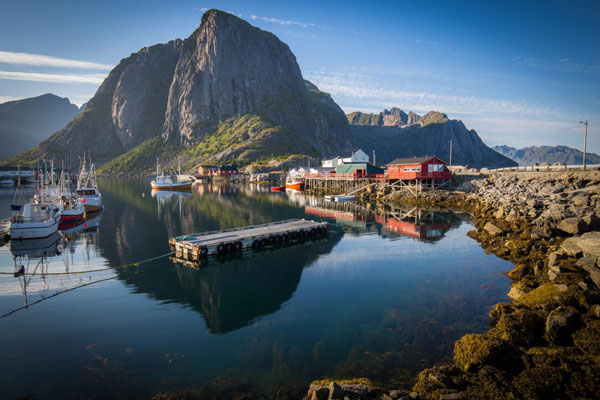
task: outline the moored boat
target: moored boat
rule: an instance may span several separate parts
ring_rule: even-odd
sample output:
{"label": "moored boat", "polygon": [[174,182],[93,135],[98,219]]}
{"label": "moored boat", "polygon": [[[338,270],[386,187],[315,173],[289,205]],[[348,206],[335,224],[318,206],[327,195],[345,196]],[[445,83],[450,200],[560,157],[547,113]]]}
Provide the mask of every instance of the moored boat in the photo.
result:
{"label": "moored boat", "polygon": [[160,173],[159,165],[157,160],[156,180],[151,181],[151,186],[153,190],[165,190],[169,191],[190,190],[194,181],[191,179],[180,180],[179,178],[182,177],[181,173],[171,175],[163,173]]}
{"label": "moored boat", "polygon": [[12,217],[9,229],[11,240],[20,239],[32,239],[48,237],[57,231],[61,214],[59,209],[53,203],[29,203],[23,205],[20,212]]}
{"label": "moored boat", "polygon": [[301,191],[304,187],[304,183],[302,179],[297,177],[289,177],[289,175],[286,179],[285,189],[289,189]]}
{"label": "moored boat", "polygon": [[102,197],[100,191],[98,190],[94,164],[90,162],[90,169],[89,174],[86,169],[86,161],[84,156],[82,167],[79,175],[76,193],[82,204],[86,212],[92,212],[101,211],[103,208]]}

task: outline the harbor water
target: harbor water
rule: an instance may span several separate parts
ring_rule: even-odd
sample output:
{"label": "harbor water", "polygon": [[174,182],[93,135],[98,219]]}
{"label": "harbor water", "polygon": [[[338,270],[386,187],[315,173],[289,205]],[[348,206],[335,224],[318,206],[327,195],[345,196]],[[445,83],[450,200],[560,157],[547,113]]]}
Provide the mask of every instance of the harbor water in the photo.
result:
{"label": "harbor water", "polygon": [[[488,330],[488,310],[496,303],[507,300],[509,262],[485,253],[466,233],[473,228],[467,216],[421,210],[374,212],[349,203],[331,204],[293,192],[273,193],[266,186],[200,184],[189,193],[151,192],[148,179],[101,179],[98,184],[106,207],[102,213],[90,216],[83,224],[38,242],[14,241],[0,247],[0,386],[3,390],[2,398],[30,397],[40,399],[99,398],[149,398],[155,395],[185,393],[202,399],[244,393],[249,397],[301,397],[312,380],[324,377],[366,377],[378,383],[402,387],[420,370],[452,356],[453,342],[464,334]],[[168,238],[184,234],[265,223],[292,218],[307,218],[331,223],[329,238],[221,259],[212,259],[194,268],[170,260]],[[0,189],[0,218],[8,217],[14,189]],[[25,275],[14,275],[15,268],[24,267]]]}

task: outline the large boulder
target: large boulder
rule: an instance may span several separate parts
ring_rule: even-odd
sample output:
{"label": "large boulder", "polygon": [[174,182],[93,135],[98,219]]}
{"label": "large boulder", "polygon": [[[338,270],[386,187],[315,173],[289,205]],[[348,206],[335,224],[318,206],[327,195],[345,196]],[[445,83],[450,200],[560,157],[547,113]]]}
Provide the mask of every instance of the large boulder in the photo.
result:
{"label": "large boulder", "polygon": [[578,235],[584,233],[588,231],[588,225],[580,218],[573,217],[564,219],[557,225],[557,229],[568,234],[574,235]]}
{"label": "large boulder", "polygon": [[575,318],[575,313],[563,307],[559,307],[550,312],[546,320],[545,329],[546,327],[546,337],[550,343],[558,345],[569,345],[572,343],[571,332]]}
{"label": "large boulder", "polygon": [[491,365],[501,369],[510,368],[514,367],[515,362],[518,364],[517,350],[508,341],[490,334],[469,334],[464,336],[455,343],[454,354],[454,363],[465,372],[477,371],[486,365]]}

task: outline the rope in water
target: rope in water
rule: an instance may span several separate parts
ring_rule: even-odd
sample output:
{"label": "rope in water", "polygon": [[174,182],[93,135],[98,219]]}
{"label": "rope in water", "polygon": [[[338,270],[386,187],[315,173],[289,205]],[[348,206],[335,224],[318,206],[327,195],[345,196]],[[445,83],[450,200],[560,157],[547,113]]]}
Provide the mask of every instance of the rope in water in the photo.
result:
{"label": "rope in water", "polygon": [[[79,285],[71,288],[56,292],[48,296],[43,297],[29,304],[22,306],[4,314],[0,315],[0,319],[7,317],[21,310],[29,308],[44,301],[62,294],[81,288],[95,284],[119,278],[125,276],[134,275],[140,273],[139,270],[119,276],[114,276]],[[157,270],[152,270],[150,271],[144,271],[147,272],[154,272]]]}
{"label": "rope in water", "polygon": [[[71,275],[91,273],[96,272],[100,272],[109,270],[122,269],[130,267],[139,267],[139,265],[172,255],[173,251],[165,254],[143,260],[122,265],[113,267],[109,267],[98,269],[79,271],[51,272],[45,273],[27,274],[23,273],[23,274],[16,273],[17,276],[32,276],[39,275],[50,276]],[[15,275],[15,272],[0,272],[0,275]]]}

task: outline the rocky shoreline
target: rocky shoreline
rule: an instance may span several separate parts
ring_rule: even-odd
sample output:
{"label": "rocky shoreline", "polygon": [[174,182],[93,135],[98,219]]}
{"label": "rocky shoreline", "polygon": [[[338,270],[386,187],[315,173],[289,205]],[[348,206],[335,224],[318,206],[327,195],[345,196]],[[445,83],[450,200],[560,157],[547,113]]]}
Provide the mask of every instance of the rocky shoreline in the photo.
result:
{"label": "rocky shoreline", "polygon": [[513,280],[509,294],[510,302],[497,304],[490,312],[490,329],[487,333],[466,335],[456,342],[452,362],[421,371],[411,391],[382,388],[364,379],[340,381],[314,381],[305,399],[465,399],[516,398],[537,399],[562,398],[595,398],[600,391],[600,293],[600,172],[544,173],[496,173],[481,179],[464,180],[455,191],[426,193],[417,198],[409,193],[390,192],[388,187],[373,187],[361,194],[359,201],[370,206],[384,205],[392,207],[415,205],[450,209],[470,213],[476,229],[469,233],[486,251],[513,262],[514,268],[506,275]]}

